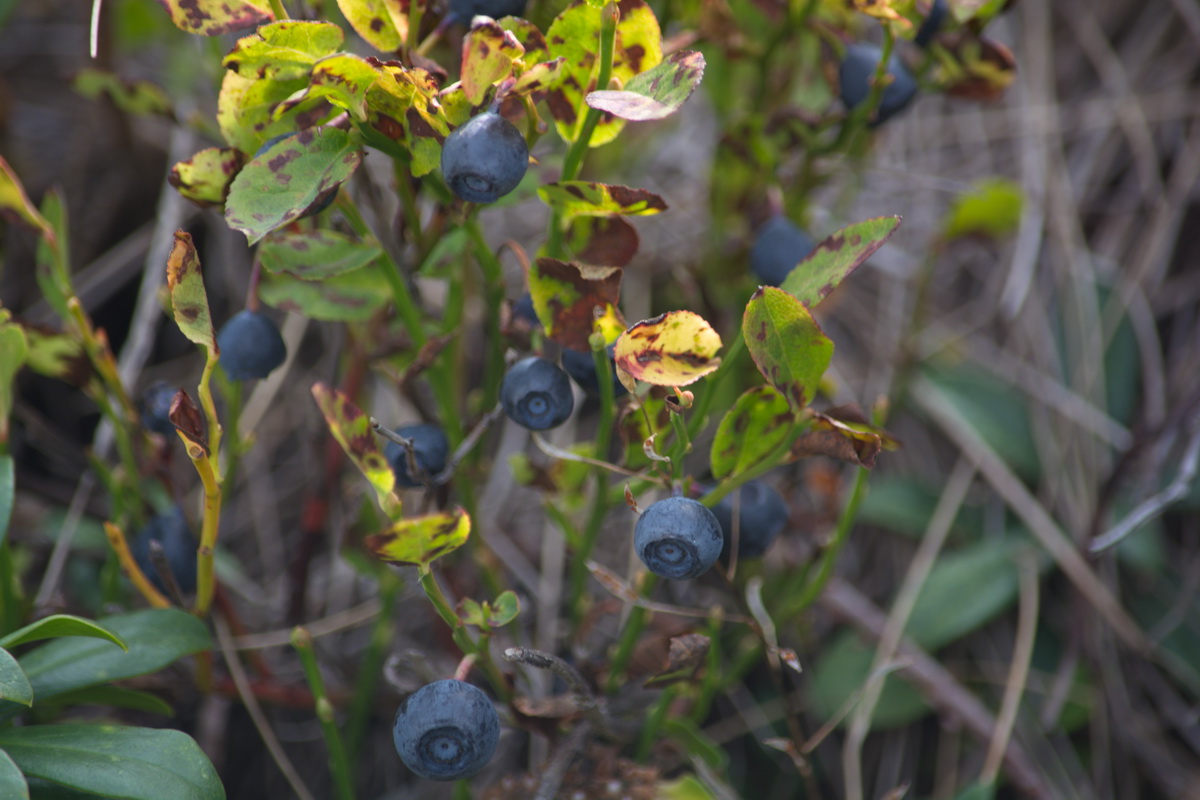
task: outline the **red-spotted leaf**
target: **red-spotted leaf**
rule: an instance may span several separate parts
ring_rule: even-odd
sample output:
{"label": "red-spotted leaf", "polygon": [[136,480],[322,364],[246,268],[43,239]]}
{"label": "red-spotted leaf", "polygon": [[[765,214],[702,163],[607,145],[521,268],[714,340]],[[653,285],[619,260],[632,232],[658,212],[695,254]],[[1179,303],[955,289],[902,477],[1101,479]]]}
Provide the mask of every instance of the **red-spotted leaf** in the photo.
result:
{"label": "red-spotted leaf", "polygon": [[467,541],[471,527],[470,517],[462,508],[456,508],[448,512],[437,513],[425,516],[398,520],[387,530],[367,537],[365,543],[368,550],[377,558],[386,562],[425,566],[455,550]]}
{"label": "red-spotted leaf", "polygon": [[716,370],[721,362],[715,355],[722,345],[721,338],[708,322],[693,312],[684,310],[668,312],[651,319],[636,323],[622,334],[615,343],[614,358],[620,374],[622,370],[635,379],[656,385],[677,387],[687,385]]}
{"label": "red-spotted leaf", "polygon": [[495,21],[487,17],[476,17],[462,43],[461,79],[467,100],[474,105],[481,103],[494,83],[511,75],[514,61],[524,55],[524,49],[514,34],[504,29]]}
{"label": "red-spotted leaf", "polygon": [[817,412],[811,412],[812,416],[810,428],[798,438],[792,447],[792,456],[797,458],[822,455],[853,463],[871,469],[879,452],[887,443],[881,435],[865,426],[855,426]]}
{"label": "red-spotted leaf", "polygon": [[901,221],[899,215],[871,219],[841,228],[823,241],[787,275],[780,287],[811,308],[825,298],[843,280],[886,242],[897,229]]}
{"label": "red-spotted leaf", "polygon": [[[584,96],[594,90],[608,88],[593,86],[597,64],[602,10],[599,5],[580,0],[564,10],[552,23],[546,34],[550,57],[564,57],[565,76],[561,83],[546,96],[560,136],[572,143],[579,135],[583,119],[578,113]],[[662,61],[662,37],[657,18],[644,0],[623,0],[619,6],[619,18],[616,31],[612,77],[627,85],[636,75],[654,67]],[[589,140],[592,147],[612,141],[624,126],[624,121],[605,113]]]}
{"label": "red-spotted leaf", "polygon": [[656,66],[636,76],[626,84],[623,90],[598,90],[587,95],[586,101],[589,106],[612,114],[623,119],[634,121],[645,121],[662,119],[676,112],[691,95],[702,79],[706,61],[701,53],[693,51],[678,51]]}
{"label": "red-spotted leaf", "polygon": [[175,164],[168,175],[168,182],[177,189],[182,196],[203,207],[222,205],[234,178],[245,162],[245,155],[237,148],[220,148],[212,147],[197,152],[192,158]]}
{"label": "red-spotted leaf", "polygon": [[216,36],[234,32],[261,25],[275,19],[267,2],[253,3],[242,0],[158,0],[159,4],[165,8],[175,26],[186,32],[206,36]]}
{"label": "red-spotted leaf", "polygon": [[284,20],[262,26],[254,34],[241,38],[222,62],[225,67],[245,78],[256,79],[290,80],[307,78],[314,63],[319,59],[337,52],[343,44],[344,36],[342,29],[331,22]]}
{"label": "red-spotted leaf", "polygon": [[272,116],[279,118],[295,107],[315,98],[324,98],[331,104],[349,112],[356,121],[362,122],[367,120],[366,98],[368,90],[383,74],[367,60],[353,54],[341,53],[323,58],[313,65],[308,88],[299,94],[295,95],[279,105]]}
{"label": "red-spotted leaf", "polygon": [[28,197],[20,181],[6,160],[0,155],[0,219],[10,223],[21,224],[47,238],[54,238],[53,230],[51,225],[42,215]]}
{"label": "red-spotted leaf", "polygon": [[714,477],[720,479],[729,475],[741,473],[757,465],[790,435],[797,417],[785,398],[772,386],[756,386],[742,394],[720,422],[711,448],[710,468]]}
{"label": "red-spotted leaf", "polygon": [[631,261],[638,249],[640,240],[636,229],[619,215],[578,217],[571,224],[566,239],[567,247],[579,262],[595,266],[609,266],[624,267]]}
{"label": "red-spotted leaf", "polygon": [[551,60],[538,63],[521,73],[509,93],[510,96],[532,95],[536,98],[542,93],[557,88],[566,76],[565,59],[560,57]]}
{"label": "red-spotted leaf", "polygon": [[278,80],[245,78],[229,70],[224,76],[218,100],[217,122],[227,143],[247,154],[255,154],[264,143],[282,134],[290,134],[302,129],[308,129],[327,121],[338,111],[323,98],[315,97],[287,108],[286,113],[277,114],[279,105],[308,87],[308,76],[291,80]]}
{"label": "red-spotted leaf", "polygon": [[323,383],[316,383],[312,388],[312,394],[334,437],[342,447],[352,462],[363,474],[374,489],[381,507],[393,520],[400,514],[401,502],[393,492],[395,485],[395,475],[378,447],[375,434],[371,429],[369,417],[362,411],[344,394]]}
{"label": "red-spotted leaf", "polygon": [[442,143],[451,130],[438,97],[438,84],[430,73],[421,69],[408,69],[395,62],[382,63],[374,59],[366,59],[384,74],[367,92],[368,122],[369,130],[375,138],[369,143],[391,153],[397,146],[411,157],[410,169],[415,177],[426,174],[439,167]]}
{"label": "red-spotted leaf", "polygon": [[259,246],[258,255],[263,268],[271,273],[284,273],[303,280],[312,281],[321,280],[357,270],[367,265],[380,255],[382,251],[378,244],[361,242],[335,231],[326,230],[301,232],[276,231],[266,237]]}
{"label": "red-spotted leaf", "polygon": [[798,411],[806,407],[813,399],[820,380],[832,358],[833,342],[826,337],[805,305],[791,295],[775,287],[760,287],[746,306],[743,319],[743,337],[750,355],[766,380],[782,393],[794,410]]}
{"label": "red-spotted leaf", "polygon": [[362,160],[362,148],[345,132],[336,128],[320,128],[301,132],[277,143],[262,154],[250,160],[234,180],[227,197],[225,217],[230,227],[245,233],[251,245],[268,233],[316,208],[352,174]]}
{"label": "red-spotted leaf", "polygon": [[286,274],[264,274],[259,287],[259,297],[264,303],[281,310],[297,312],[313,319],[325,321],[361,322],[367,320],[388,302],[391,296],[388,282],[379,269],[364,268],[319,280],[305,280]]}
{"label": "red-spotted leaf", "polygon": [[343,15],[357,33],[369,44],[377,50],[384,52],[395,52],[404,44],[408,28],[408,20],[405,0],[337,0],[337,4]]}
{"label": "red-spotted leaf", "polygon": [[167,279],[174,317],[179,328],[186,338],[195,343],[203,346],[210,351],[216,350],[217,346],[199,259],[191,235],[183,231],[177,231],[174,236],[174,244],[167,261]]}
{"label": "red-spotted leaf", "polygon": [[551,339],[570,349],[586,351],[590,349],[588,339],[598,323],[607,342],[613,340],[625,326],[617,306],[619,301],[622,270],[615,267],[594,267],[547,258],[540,258],[529,268],[528,281],[535,311]]}
{"label": "red-spotted leaf", "polygon": [[630,216],[656,214],[667,209],[667,204],[661,196],[644,189],[582,181],[564,181],[540,186],[537,193],[541,200],[568,220],[578,216],[607,216],[615,214]]}

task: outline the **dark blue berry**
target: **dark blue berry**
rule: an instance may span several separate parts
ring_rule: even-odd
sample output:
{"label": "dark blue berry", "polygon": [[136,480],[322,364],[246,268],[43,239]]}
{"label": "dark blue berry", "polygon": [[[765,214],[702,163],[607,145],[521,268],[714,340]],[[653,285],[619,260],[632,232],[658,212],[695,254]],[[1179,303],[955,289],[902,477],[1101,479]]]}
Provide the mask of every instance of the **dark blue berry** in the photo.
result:
{"label": "dark blue berry", "polygon": [[[584,352],[571,349],[564,349],[561,358],[563,368],[587,394],[597,397],[600,393],[600,384],[591,350]],[[614,345],[608,345],[607,352],[608,360],[611,366],[613,391],[615,397],[620,397],[629,393],[624,385],[620,383],[616,376],[614,358]]]}
{"label": "dark blue berry", "polygon": [[132,547],[132,553],[140,569],[160,592],[167,593],[167,589],[150,556],[150,540],[157,541],[162,547],[170,570],[181,591],[186,594],[194,592],[196,588],[197,564],[197,543],[189,529],[182,511],[177,507],[171,511],[153,517],[136,538]]}
{"label": "dark blue berry", "polygon": [[450,0],[450,9],[452,14],[459,22],[469,25],[474,16],[482,15],[497,19],[507,16],[515,16],[520,17],[524,12],[527,0]]}
{"label": "dark blue berry", "polygon": [[815,248],[816,242],[804,231],[783,215],[774,215],[758,229],[750,254],[750,267],[756,277],[766,285],[780,286],[791,270]]}
{"label": "dark blue berry", "polygon": [[555,427],[566,421],[574,407],[574,399],[567,374],[555,364],[542,358],[532,356],[519,361],[510,368],[503,378],[500,389],[501,404],[505,412],[513,421],[531,430],[543,430]]}
{"label": "dark blue berry", "polygon": [[217,343],[220,350],[220,362],[227,376],[232,380],[238,381],[250,378],[265,378],[269,373],[282,364],[286,357],[286,347],[278,328],[272,320],[258,311],[242,310],[229,319],[217,334]]}
{"label": "dark blue berry", "polygon": [[165,381],[156,381],[144,390],[141,400],[141,419],[143,426],[149,430],[168,437],[173,437],[175,429],[169,418],[169,414],[172,401],[178,390],[172,383]]}
{"label": "dark blue berry", "polygon": [[[396,428],[394,432],[401,436],[412,440],[415,461],[428,477],[433,477],[445,469],[450,449],[448,440],[440,427],[429,424],[416,424]],[[384,450],[384,456],[394,471],[397,483],[401,486],[411,488],[423,485],[421,481],[409,474],[409,465],[406,449],[397,443],[389,441]]]}
{"label": "dark blue berry", "polygon": [[941,27],[948,10],[945,0],[935,0],[914,38],[914,43],[921,47],[928,47]]}
{"label": "dark blue berry", "polygon": [[408,768],[422,777],[443,781],[469,777],[483,768],[493,756],[499,737],[499,720],[493,704],[483,691],[464,681],[446,679],[425,685],[401,703],[394,722],[393,737],[397,752]]}
{"label": "dark blue berry", "polygon": [[526,292],[513,304],[512,315],[514,320],[521,320],[527,323],[533,328],[540,327],[541,323],[536,313],[530,292]]}
{"label": "dark blue berry", "polygon": [[[882,50],[873,44],[849,44],[839,69],[840,97],[846,108],[853,109],[867,100],[871,90],[871,80],[882,57]],[[874,126],[879,125],[904,109],[912,101],[918,89],[916,80],[894,53],[888,63],[888,72],[894,79],[885,87],[876,117],[870,124]]]}
{"label": "dark blue berry", "polygon": [[731,552],[733,508],[734,496],[739,495],[738,526],[738,558],[754,558],[763,555],[787,523],[790,511],[783,499],[774,489],[758,480],[753,480],[746,483],[738,490],[725,496],[712,509],[723,531],[722,561],[728,561]]}
{"label": "dark blue berry", "polygon": [[723,540],[720,525],[713,512],[695,500],[680,496],[667,498],[653,503],[643,511],[635,527],[634,547],[638,556],[649,570],[658,576],[671,579],[691,579],[703,574],[716,562],[721,552]]}
{"label": "dark blue berry", "polygon": [[496,113],[484,112],[472,118],[451,133],[442,146],[441,165],[444,179],[453,192],[463,200],[480,203],[490,203],[509,193],[520,183],[526,172],[529,154],[525,138],[515,126]]}

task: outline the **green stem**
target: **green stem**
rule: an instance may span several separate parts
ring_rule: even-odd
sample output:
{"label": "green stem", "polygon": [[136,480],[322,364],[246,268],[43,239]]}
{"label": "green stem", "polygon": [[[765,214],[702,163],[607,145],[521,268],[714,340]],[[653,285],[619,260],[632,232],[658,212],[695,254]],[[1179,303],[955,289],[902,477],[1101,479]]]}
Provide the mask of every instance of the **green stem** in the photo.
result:
{"label": "green stem", "polygon": [[282,3],[282,0],[269,0],[269,3],[272,13],[276,20],[286,20],[290,18]]}
{"label": "green stem", "polygon": [[464,655],[476,654],[479,658],[478,663],[487,677],[498,697],[505,703],[509,701],[511,693],[503,676],[494,662],[486,645],[482,647],[474,641],[462,621],[458,616],[443,593],[429,565],[421,565],[419,569],[420,573],[420,584],[438,614],[451,630],[453,640]]}
{"label": "green stem", "polygon": [[475,217],[471,216],[464,222],[464,227],[475,245],[475,256],[485,279],[484,296],[487,313],[487,333],[488,351],[484,373],[482,408],[489,409],[495,406],[499,396],[499,387],[503,377],[505,341],[500,329],[499,311],[504,295],[504,289],[502,265],[487,243]]}
{"label": "green stem", "polygon": [[195,455],[189,446],[189,453],[203,484],[205,501],[200,544],[197,559],[197,595],[193,612],[201,618],[206,617],[211,605],[215,588],[214,553],[219,531],[219,524],[222,502],[221,484],[214,469],[215,453],[207,454],[201,452]]}
{"label": "green stem", "polygon": [[[640,606],[634,606],[619,641],[617,650],[613,657],[605,689],[611,694],[616,692],[620,687],[635,646],[646,624],[647,610]],[[650,595],[657,583],[657,576],[652,573],[646,573],[640,593],[643,597]]]}
{"label": "green stem", "polygon": [[699,393],[691,411],[691,416],[688,427],[688,435],[693,439],[697,437],[705,424],[707,415],[724,375],[734,370],[745,349],[741,326],[739,325],[732,341],[727,347],[720,366],[717,371],[705,379],[704,390]]}
{"label": "green stem", "polygon": [[328,697],[313,647],[312,635],[306,628],[298,626],[292,632],[291,643],[298,652],[307,681],[314,698],[316,712],[327,747],[329,764],[337,797],[341,800],[354,800],[355,794],[346,750],[334,719],[333,707]]}
{"label": "green stem", "polygon": [[635,761],[644,762],[648,757],[662,725],[678,692],[678,687],[674,684],[664,689],[660,697],[648,713],[640,735],[635,756]]}
{"label": "green stem", "polygon": [[685,457],[692,449],[687,427],[683,420],[682,413],[670,412],[671,423],[675,434],[675,441],[672,447],[671,454],[672,480],[677,483],[683,478],[683,465]]}
{"label": "green stem", "polygon": [[837,558],[848,539],[865,492],[870,470],[860,467],[857,471],[850,497],[839,518],[833,539],[823,552],[816,575],[807,583],[803,592],[795,603],[793,608],[788,609],[780,618],[787,618],[806,609],[819,597],[832,575]]}

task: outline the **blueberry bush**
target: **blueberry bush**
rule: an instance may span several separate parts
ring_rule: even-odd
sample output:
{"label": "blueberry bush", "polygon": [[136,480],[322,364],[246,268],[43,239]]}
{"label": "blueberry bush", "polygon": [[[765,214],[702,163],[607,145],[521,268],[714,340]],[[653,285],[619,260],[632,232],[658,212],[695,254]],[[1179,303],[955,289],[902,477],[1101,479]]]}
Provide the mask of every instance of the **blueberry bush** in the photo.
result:
{"label": "blueberry bush", "polygon": [[[886,142],[928,102],[979,111],[1018,81],[1017,58],[1000,40],[1013,2],[960,0],[530,0],[127,0],[93,4],[91,62],[72,81],[137,136],[167,131],[170,151],[134,306],[101,315],[92,268],[80,269],[71,214],[96,215],[65,190],[28,188],[20,158],[0,159],[0,213],[6,264],[29,263],[30,289],[0,304],[0,796],[18,798],[424,797],[717,799],[743,797],[1061,797],[1083,766],[1115,755],[1081,742],[1130,718],[1096,693],[1128,661],[1180,729],[1151,769],[1090,778],[1115,798],[1186,785],[1200,773],[1186,711],[1197,698],[1196,638],[1170,638],[1195,607],[1188,594],[1123,595],[1116,576],[1166,566],[1163,533],[1130,536],[1189,494],[1200,438],[1187,408],[1166,413],[1166,380],[1145,380],[1165,452],[1182,453],[1174,481],[1104,500],[1093,484],[1052,477],[1056,464],[1121,463],[1137,450],[1128,363],[1148,358],[1156,308],[1128,281],[1071,285],[1024,362],[1002,350],[968,362],[981,295],[1004,293],[1009,329],[1024,325],[1031,278],[948,278],[937,267],[965,247],[985,264],[1003,247],[1039,247],[1043,231],[1015,182],[949,179],[955,199],[923,240],[903,239],[920,204],[900,195],[851,211]],[[60,467],[36,393],[68,393],[94,426],[78,456],[73,494],[55,501],[42,472]],[[1083,350],[1093,354],[1082,377],[1058,382],[1032,368]],[[1073,441],[1014,386],[1103,439]],[[1088,631],[1039,610],[1039,591],[1086,617]],[[121,74],[140,58],[163,61],[156,80]],[[1123,542],[1126,561],[1086,558]],[[952,289],[969,303],[938,317]],[[899,336],[865,335],[884,316]],[[707,151],[689,138],[704,125],[713,131]]]}

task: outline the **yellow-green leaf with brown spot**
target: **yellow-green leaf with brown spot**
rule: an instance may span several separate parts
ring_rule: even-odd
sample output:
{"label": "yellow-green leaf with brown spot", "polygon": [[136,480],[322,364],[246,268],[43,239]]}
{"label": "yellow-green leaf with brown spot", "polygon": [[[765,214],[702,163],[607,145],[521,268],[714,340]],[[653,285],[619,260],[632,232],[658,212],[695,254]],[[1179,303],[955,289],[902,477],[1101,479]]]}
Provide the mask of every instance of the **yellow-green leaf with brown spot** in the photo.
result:
{"label": "yellow-green leaf with brown spot", "polygon": [[217,36],[261,25],[275,19],[267,2],[253,3],[243,0],[158,0],[159,4],[166,9],[172,21],[179,29],[189,33],[206,36]]}
{"label": "yellow-green leaf with brown spot", "polygon": [[561,214],[565,221],[581,216],[608,216],[614,214],[626,216],[640,216],[656,214],[667,209],[667,204],[661,196],[649,190],[584,181],[562,181],[538,187],[538,195],[542,201]]}
{"label": "yellow-green leaf with brown spot", "polygon": [[588,340],[598,324],[607,341],[613,341],[626,326],[618,308],[622,270],[615,267],[595,267],[548,258],[539,258],[530,268],[528,276],[529,287],[535,311],[551,339],[571,349],[587,352],[591,349]]}
{"label": "yellow-green leaf with brown spot", "polygon": [[822,241],[789,272],[780,287],[811,308],[831,293],[835,287],[884,244],[898,228],[902,218],[897,216],[870,219],[844,227]]}
{"label": "yellow-green leaf with brown spot", "polygon": [[829,365],[833,352],[833,342],[827,338],[802,301],[776,287],[760,287],[747,304],[743,318],[743,337],[752,359],[766,380],[780,392],[796,412],[812,403],[821,377]]}
{"label": "yellow-green leaf with brown spot", "polygon": [[245,154],[235,148],[222,148],[212,147],[199,151],[189,159],[176,163],[168,174],[168,182],[177,189],[183,197],[203,207],[223,205],[231,183],[245,162]]}
{"label": "yellow-green leaf with brown spot", "polygon": [[615,345],[614,358],[618,371],[650,384],[675,387],[687,385],[716,370],[721,363],[716,354],[722,345],[720,336],[707,321],[694,312],[682,310],[669,312],[633,325],[618,338]]}
{"label": "yellow-green leaf with brown spot", "polygon": [[213,352],[217,349],[213,325],[199,258],[191,234],[178,230],[174,236],[174,243],[167,262],[167,280],[174,317],[181,332],[191,341]]}
{"label": "yellow-green leaf with brown spot", "polygon": [[333,23],[318,21],[284,20],[262,26],[254,34],[241,38],[222,62],[223,66],[244,78],[253,79],[291,80],[307,78],[314,64],[321,58],[337,52],[343,44],[344,36],[342,29]]}
{"label": "yellow-green leaf with brown spot", "polygon": [[481,103],[494,83],[512,75],[514,61],[524,55],[524,49],[514,34],[504,29],[495,21],[486,17],[479,17],[472,24],[462,44],[461,79],[467,100],[473,105]]}
{"label": "yellow-green leaf with brown spot", "polygon": [[367,549],[377,558],[386,562],[425,566],[455,550],[467,541],[471,527],[471,519],[462,508],[455,508],[451,511],[398,520],[385,531],[368,536],[365,542]]}
{"label": "yellow-green leaf with brown spot", "polygon": [[393,492],[395,485],[395,475],[378,446],[375,433],[371,429],[369,417],[344,394],[323,383],[316,383],[312,388],[312,394],[326,421],[332,434],[355,465],[364,475],[375,491],[380,505],[391,518],[397,518],[401,509],[400,501]]}
{"label": "yellow-green leaf with brown spot", "polygon": [[782,395],[771,386],[756,386],[743,393],[719,423],[710,452],[710,468],[714,477],[718,479],[744,472],[760,463],[788,438],[795,424],[796,415]]}

